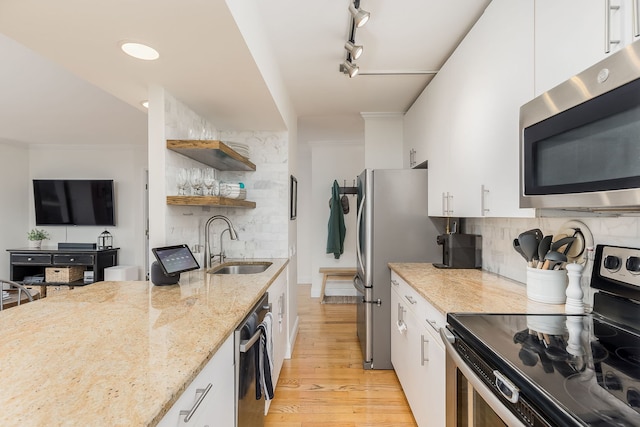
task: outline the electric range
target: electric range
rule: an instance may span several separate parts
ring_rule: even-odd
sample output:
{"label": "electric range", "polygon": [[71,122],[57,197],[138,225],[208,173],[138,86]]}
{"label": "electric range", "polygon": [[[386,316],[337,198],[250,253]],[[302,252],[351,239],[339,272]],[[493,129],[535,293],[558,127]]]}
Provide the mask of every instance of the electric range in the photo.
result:
{"label": "electric range", "polygon": [[598,245],[595,252],[591,282],[591,287],[596,290],[592,313],[583,315],[479,314],[451,314],[447,316],[449,330],[455,339],[448,338],[458,355],[517,420],[504,424],[532,426],[640,426],[640,249]]}

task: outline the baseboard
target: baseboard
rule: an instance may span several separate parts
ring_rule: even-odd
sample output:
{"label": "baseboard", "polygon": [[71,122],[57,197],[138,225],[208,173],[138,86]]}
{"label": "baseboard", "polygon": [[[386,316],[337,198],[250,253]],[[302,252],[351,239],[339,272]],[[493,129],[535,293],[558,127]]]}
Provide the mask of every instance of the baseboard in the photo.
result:
{"label": "baseboard", "polygon": [[285,359],[291,359],[295,342],[297,338],[299,327],[299,316],[297,316],[295,320],[294,324],[286,351],[285,355]]}

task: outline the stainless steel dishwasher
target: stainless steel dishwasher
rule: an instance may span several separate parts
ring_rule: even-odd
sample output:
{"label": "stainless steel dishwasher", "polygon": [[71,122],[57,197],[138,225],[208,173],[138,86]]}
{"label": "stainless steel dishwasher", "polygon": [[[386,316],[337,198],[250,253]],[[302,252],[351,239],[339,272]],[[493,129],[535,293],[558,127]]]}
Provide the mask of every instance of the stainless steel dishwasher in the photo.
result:
{"label": "stainless steel dishwasher", "polygon": [[268,294],[265,293],[258,303],[254,306],[250,313],[242,322],[235,331],[234,337],[235,347],[235,379],[237,427],[260,427],[264,425],[265,402],[261,399],[256,399],[256,360],[258,353],[261,331],[256,328],[263,320],[265,315],[270,309],[268,302]]}

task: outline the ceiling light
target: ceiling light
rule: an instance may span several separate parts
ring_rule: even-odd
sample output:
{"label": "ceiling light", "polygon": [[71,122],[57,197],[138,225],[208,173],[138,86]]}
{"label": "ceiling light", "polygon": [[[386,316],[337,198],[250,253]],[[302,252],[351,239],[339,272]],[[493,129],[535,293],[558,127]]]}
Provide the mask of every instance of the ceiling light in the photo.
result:
{"label": "ceiling light", "polygon": [[363,26],[369,19],[370,13],[364,10],[355,7],[354,4],[350,4],[349,9],[353,17],[355,25],[358,28]]}
{"label": "ceiling light", "polygon": [[159,58],[159,53],[154,49],[146,45],[138,43],[130,42],[123,42],[121,45],[121,49],[127,54],[135,58],[143,60],[155,60]]}
{"label": "ceiling light", "polygon": [[352,60],[357,60],[361,55],[363,51],[363,46],[361,45],[355,45],[353,42],[349,41],[345,43],[345,49],[348,51],[351,56]]}
{"label": "ceiling light", "polygon": [[147,100],[143,100],[145,101],[141,101],[141,105],[144,107],[148,109],[149,105],[149,101]]}
{"label": "ceiling light", "polygon": [[340,68],[343,73],[348,74],[350,78],[351,78],[355,77],[358,73],[359,71],[359,67],[355,64],[347,60],[342,63]]}

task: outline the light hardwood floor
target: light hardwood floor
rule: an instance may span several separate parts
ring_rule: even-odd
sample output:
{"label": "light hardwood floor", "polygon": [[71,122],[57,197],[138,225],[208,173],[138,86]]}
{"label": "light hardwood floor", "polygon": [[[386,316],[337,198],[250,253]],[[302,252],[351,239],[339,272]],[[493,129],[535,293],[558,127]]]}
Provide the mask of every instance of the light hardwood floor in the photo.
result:
{"label": "light hardwood floor", "polygon": [[300,285],[298,293],[299,313],[299,330],[292,358],[285,361],[270,410],[265,422],[266,427],[306,427],[325,426],[340,427],[375,426],[415,427],[416,425],[397,378],[393,370],[363,370],[362,357],[356,333],[356,307],[352,304],[321,304],[319,298],[310,298],[310,285]]}

